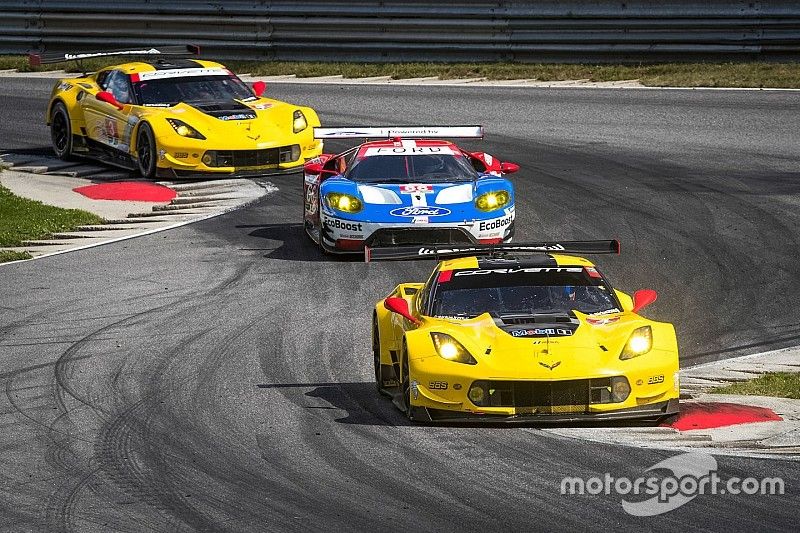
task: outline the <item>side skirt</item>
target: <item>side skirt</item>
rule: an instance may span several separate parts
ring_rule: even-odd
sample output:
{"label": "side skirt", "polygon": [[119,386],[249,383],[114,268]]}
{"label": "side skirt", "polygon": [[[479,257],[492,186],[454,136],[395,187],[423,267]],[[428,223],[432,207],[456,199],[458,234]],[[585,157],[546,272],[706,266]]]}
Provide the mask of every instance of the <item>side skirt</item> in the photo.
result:
{"label": "side skirt", "polygon": [[80,136],[73,136],[73,154],[97,160],[107,164],[130,170],[137,170],[138,168],[132,157],[128,154],[119,150],[114,149],[96,141]]}

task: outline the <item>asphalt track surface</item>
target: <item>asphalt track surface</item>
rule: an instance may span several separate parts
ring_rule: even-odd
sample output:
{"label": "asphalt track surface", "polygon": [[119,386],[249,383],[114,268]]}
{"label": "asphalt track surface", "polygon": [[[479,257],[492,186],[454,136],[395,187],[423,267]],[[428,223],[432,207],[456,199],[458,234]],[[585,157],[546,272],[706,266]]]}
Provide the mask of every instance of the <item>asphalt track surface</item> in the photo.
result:
{"label": "asphalt track surface", "polygon": [[[370,306],[400,281],[422,280],[431,263],[368,264],[324,257],[302,236],[300,176],[272,178],[280,190],[246,209],[170,231],[49,258],[0,267],[0,423],[0,531],[65,531],[470,530],[796,530],[800,463],[718,456],[720,477],[783,477],[785,496],[700,496],[678,509],[651,519],[625,514],[618,495],[564,496],[558,491],[563,476],[637,476],[673,452],[618,447],[556,437],[543,429],[412,426],[373,390],[369,338]],[[798,235],[800,187],[800,94],[751,92],[293,86],[275,84],[267,90],[273,95],[316,106],[325,125],[484,123],[488,139],[467,144],[523,166],[516,176],[518,240],[621,238],[623,255],[598,259],[607,275],[623,290],[652,287],[661,293],[646,315],[676,322],[684,365],[800,343]],[[0,79],[0,150],[47,152],[48,132],[39,122],[52,81]]]}

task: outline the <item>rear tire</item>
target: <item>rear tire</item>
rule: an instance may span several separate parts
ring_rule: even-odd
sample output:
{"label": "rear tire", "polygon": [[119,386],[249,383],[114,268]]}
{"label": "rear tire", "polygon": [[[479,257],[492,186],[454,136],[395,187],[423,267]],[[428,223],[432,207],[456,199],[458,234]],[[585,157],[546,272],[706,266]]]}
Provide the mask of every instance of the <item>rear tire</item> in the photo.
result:
{"label": "rear tire", "polygon": [[68,113],[64,104],[59,102],[54,105],[51,116],[50,126],[52,146],[55,154],[59,159],[67,161],[72,159],[73,138],[71,128],[71,122]]}
{"label": "rear tire", "polygon": [[139,171],[144,178],[149,179],[155,178],[158,154],[155,139],[151,127],[146,123],[142,123],[137,132],[136,151]]}

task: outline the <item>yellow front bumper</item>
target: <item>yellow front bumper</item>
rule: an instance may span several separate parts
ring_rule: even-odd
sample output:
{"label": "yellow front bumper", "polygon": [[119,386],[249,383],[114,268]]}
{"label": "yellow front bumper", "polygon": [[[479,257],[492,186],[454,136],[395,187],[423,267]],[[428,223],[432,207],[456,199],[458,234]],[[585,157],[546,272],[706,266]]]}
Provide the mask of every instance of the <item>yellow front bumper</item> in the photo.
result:
{"label": "yellow front bumper", "polygon": [[[470,414],[506,416],[533,415],[551,416],[558,415],[600,415],[639,409],[646,411],[648,406],[660,406],[679,397],[679,382],[677,356],[651,354],[649,360],[642,357],[627,361],[621,361],[610,368],[584,368],[576,373],[544,368],[503,374],[487,375],[480,365],[467,365],[444,360],[438,356],[424,357],[410,361],[411,405],[415,407]],[[591,401],[590,391],[586,391],[585,401],[571,403],[558,401],[542,402],[549,387],[553,398],[552,390],[568,388],[577,388],[583,383],[599,385],[609,377],[625,376],[630,386],[630,392],[624,401],[596,403]],[[478,405],[469,399],[469,390],[476,381],[498,383],[503,387],[510,386],[512,390],[524,390],[523,398],[514,398],[513,402],[504,401],[502,406]],[[530,389],[537,390],[536,394],[528,393]],[[534,398],[538,398],[540,405],[536,405]]]}

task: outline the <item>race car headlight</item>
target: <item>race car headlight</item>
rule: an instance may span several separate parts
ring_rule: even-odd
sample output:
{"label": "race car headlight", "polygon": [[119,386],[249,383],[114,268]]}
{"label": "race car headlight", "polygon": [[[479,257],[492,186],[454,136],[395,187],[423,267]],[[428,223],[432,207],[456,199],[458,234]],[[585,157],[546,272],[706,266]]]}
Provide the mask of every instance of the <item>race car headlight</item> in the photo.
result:
{"label": "race car headlight", "polygon": [[329,207],[341,211],[349,213],[356,213],[362,210],[363,204],[359,199],[351,195],[343,193],[329,193],[324,197]]}
{"label": "race car headlight", "polygon": [[293,116],[293,132],[298,133],[306,129],[308,125],[306,118],[301,110],[295,110]]}
{"label": "race car headlight", "polygon": [[651,350],[652,346],[652,330],[650,326],[644,326],[633,331],[622,351],[619,357],[622,360],[626,360],[645,354]]}
{"label": "race car headlight", "polygon": [[166,118],[167,122],[171,125],[175,132],[184,137],[192,138],[197,139],[204,140],[207,138],[190,126],[184,122],[180,120],[172,118]]}
{"label": "race car headlight", "polygon": [[475,201],[475,205],[478,210],[488,212],[503,208],[505,206],[510,202],[510,195],[508,191],[500,190],[502,191],[497,191],[485,193],[477,197]]}
{"label": "race car headlight", "polygon": [[447,360],[460,363],[473,365],[478,363],[462,344],[449,335],[442,333],[437,333],[433,332],[431,335],[434,346],[439,356]]}

